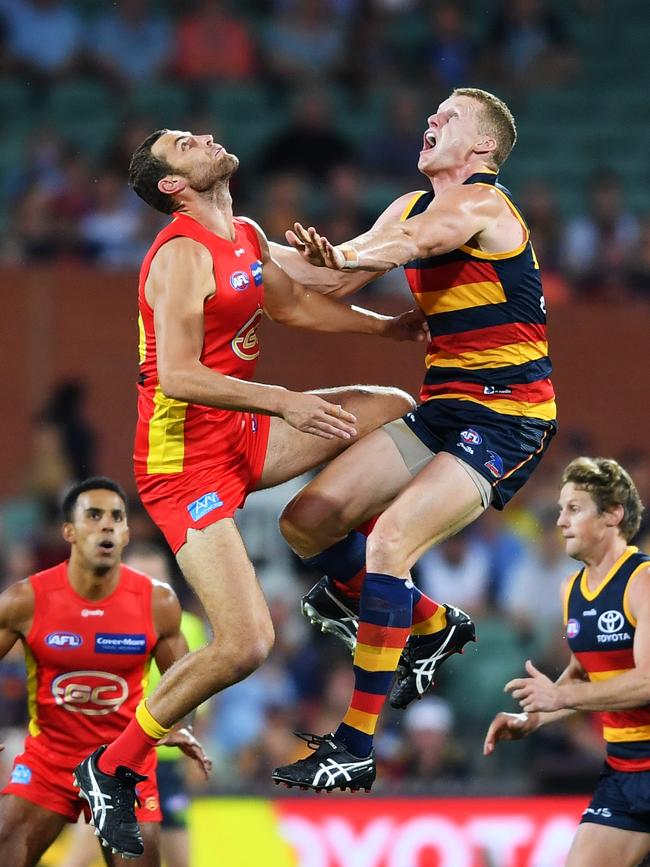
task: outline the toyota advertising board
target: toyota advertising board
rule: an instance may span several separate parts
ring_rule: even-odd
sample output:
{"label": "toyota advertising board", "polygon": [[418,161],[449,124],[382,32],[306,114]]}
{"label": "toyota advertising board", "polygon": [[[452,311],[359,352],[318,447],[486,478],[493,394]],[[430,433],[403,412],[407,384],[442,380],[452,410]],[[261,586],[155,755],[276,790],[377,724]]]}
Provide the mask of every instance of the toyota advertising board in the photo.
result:
{"label": "toyota advertising board", "polygon": [[510,798],[406,799],[322,796],[271,800],[243,799],[208,799],[196,801],[191,810],[194,845],[193,867],[212,867],[216,863],[237,867],[426,867],[562,867],[587,797]]}

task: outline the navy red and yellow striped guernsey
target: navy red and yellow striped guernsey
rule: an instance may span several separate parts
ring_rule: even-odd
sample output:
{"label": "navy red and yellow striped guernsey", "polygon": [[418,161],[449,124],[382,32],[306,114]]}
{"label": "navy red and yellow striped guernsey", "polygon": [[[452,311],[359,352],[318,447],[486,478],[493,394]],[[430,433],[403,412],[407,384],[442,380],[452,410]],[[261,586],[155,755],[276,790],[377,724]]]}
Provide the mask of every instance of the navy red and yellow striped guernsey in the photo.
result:
{"label": "navy red and yellow striped guernsey", "polygon": [[[567,639],[572,652],[587,673],[590,681],[595,682],[610,679],[635,667],[633,649],[636,621],[629,608],[627,596],[630,581],[635,574],[650,563],[649,556],[630,545],[605,577],[598,588],[592,591],[588,589],[586,568],[582,569],[571,578],[566,592],[564,614]],[[599,713],[607,749],[607,763],[617,771],[650,771],[650,704],[637,709]]]}
{"label": "navy red and yellow striped guernsey", "polygon": [[[556,414],[554,390],[550,380],[551,364],[548,354],[545,305],[539,268],[530,239],[528,227],[506,188],[497,183],[497,174],[487,171],[471,175],[464,183],[491,185],[502,195],[524,231],[522,243],[514,250],[502,253],[487,253],[466,245],[446,254],[411,261],[404,266],[407,279],[417,303],[427,318],[431,337],[426,358],[427,371],[420,395],[422,402],[437,399],[471,401],[501,414],[553,420]],[[403,220],[424,212],[434,198],[433,191],[416,193],[401,216]]]}

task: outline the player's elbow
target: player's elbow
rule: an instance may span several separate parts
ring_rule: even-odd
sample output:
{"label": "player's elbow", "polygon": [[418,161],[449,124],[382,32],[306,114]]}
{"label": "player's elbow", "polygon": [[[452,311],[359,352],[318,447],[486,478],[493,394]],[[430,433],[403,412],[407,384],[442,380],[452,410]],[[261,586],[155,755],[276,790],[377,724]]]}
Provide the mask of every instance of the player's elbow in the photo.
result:
{"label": "player's elbow", "polygon": [[160,389],[165,397],[173,400],[186,401],[189,399],[184,385],[185,379],[180,371],[169,368],[163,365],[158,365],[158,381]]}

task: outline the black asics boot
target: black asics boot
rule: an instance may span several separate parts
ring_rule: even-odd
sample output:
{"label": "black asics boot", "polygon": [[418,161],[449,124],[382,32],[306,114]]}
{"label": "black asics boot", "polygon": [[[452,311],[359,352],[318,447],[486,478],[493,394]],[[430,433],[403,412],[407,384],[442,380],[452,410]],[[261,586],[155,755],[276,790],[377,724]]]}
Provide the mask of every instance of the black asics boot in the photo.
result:
{"label": "black asics boot", "polygon": [[369,792],[376,777],[376,769],[374,751],[367,758],[360,758],[351,754],[344,743],[332,734],[322,736],[295,732],[296,735],[306,741],[315,752],[309,757],[275,769],[272,774],[272,779],[278,784],[283,783],[289,787],[298,786],[303,790],[312,789],[318,792],[350,789],[351,793],[362,789]]}
{"label": "black asics boot", "polygon": [[445,604],[447,624],[445,628],[431,635],[423,636],[410,636],[399,661],[395,680],[389,698],[390,706],[400,709],[407,707],[414,699],[420,699],[432,685],[436,671],[449,656],[455,653],[462,653],[466,643],[476,640],[475,625],[463,610]]}
{"label": "black asics boot", "polygon": [[115,775],[106,774],[98,768],[97,761],[107,747],[105,745],[100,747],[76,767],[73,774],[74,783],[79,789],[79,796],[87,801],[91,812],[91,821],[95,828],[95,833],[101,840],[103,846],[110,847],[114,854],[118,854],[127,859],[140,857],[144,851],[143,839],[135,815],[135,806],[137,799],[135,786],[148,778],[122,766],[118,766]]}
{"label": "black asics boot", "polygon": [[329,576],[325,576],[301,599],[301,612],[313,623],[320,626],[322,632],[330,633],[343,641],[353,655],[354,654],[357,638],[359,606],[358,600],[352,599],[337,591],[333,582]]}

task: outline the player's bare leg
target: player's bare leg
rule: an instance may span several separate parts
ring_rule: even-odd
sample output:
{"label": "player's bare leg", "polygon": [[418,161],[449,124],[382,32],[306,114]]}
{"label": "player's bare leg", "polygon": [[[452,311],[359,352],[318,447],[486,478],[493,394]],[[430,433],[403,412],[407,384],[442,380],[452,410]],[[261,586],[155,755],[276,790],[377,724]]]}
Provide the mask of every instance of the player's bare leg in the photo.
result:
{"label": "player's bare leg", "polygon": [[625,867],[636,867],[650,851],[650,834],[622,829],[591,823],[583,823],[578,827],[567,858],[566,867]]}
{"label": "player's bare leg", "polygon": [[251,674],[266,658],[273,644],[274,633],[269,611],[237,527],[232,519],[223,519],[202,530],[189,530],[186,544],[178,551],[177,558],[181,570],[200,600],[208,617],[214,638],[210,644],[176,662],[164,675],[155,691],[147,700],[147,709],[162,726],[171,726],[213,694]]}
{"label": "player's bare leg", "polygon": [[35,867],[44,853],[60,834],[68,822],[64,816],[13,795],[1,795],[0,800],[0,857],[4,865],[15,867]]}
{"label": "player's bare leg", "polygon": [[[351,446],[350,442],[339,438],[328,440],[298,431],[287,424],[282,418],[273,417],[271,421],[268,448],[263,472],[257,487],[261,489],[274,486],[297,476],[333,458]],[[319,389],[314,392],[356,416],[357,440],[389,421],[402,417],[414,407],[415,403],[407,393],[395,388],[376,386],[352,386],[343,388]]]}

